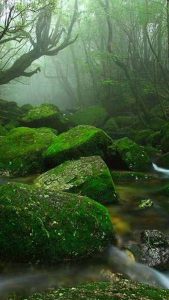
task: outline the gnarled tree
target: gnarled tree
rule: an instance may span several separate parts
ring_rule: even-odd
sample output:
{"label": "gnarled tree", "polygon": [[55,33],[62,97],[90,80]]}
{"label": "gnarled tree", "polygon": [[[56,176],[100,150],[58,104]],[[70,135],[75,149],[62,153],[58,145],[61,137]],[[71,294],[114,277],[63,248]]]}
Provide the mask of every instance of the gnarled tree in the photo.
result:
{"label": "gnarled tree", "polygon": [[[14,5],[10,7],[4,15],[1,9],[1,20],[3,20],[3,25],[1,25],[0,36],[0,45],[5,46],[9,43],[15,42],[19,44],[19,45],[23,43],[23,48],[26,53],[22,53],[19,57],[17,56],[12,59],[12,64],[6,68],[7,62],[0,70],[0,85],[7,84],[12,80],[18,77],[23,76],[29,77],[41,70],[39,67],[31,71],[27,71],[27,68],[30,67],[33,62],[43,56],[55,56],[62,50],[71,44],[77,39],[77,35],[72,38],[72,32],[78,16],[78,0],[75,0],[74,11],[69,24],[68,28],[64,28],[61,23],[61,18],[59,15],[53,27],[53,2],[46,4],[38,10],[37,21],[36,22],[36,17],[32,17],[30,22],[25,20],[24,13],[28,7],[24,8],[17,12]],[[19,17],[21,21],[14,27],[14,20]],[[31,13],[31,17],[37,14],[37,9],[36,11],[30,8]],[[9,48],[4,56],[6,55],[8,61],[8,51],[11,49]]]}

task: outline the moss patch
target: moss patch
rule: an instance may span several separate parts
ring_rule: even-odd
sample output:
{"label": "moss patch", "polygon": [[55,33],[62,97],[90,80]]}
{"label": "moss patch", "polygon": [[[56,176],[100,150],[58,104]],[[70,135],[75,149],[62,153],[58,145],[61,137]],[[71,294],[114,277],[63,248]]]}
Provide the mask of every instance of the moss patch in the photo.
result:
{"label": "moss patch", "polygon": [[0,140],[0,172],[8,171],[10,175],[25,175],[40,172],[43,168],[43,159],[42,154],[45,149],[53,142],[56,136],[51,129],[45,128],[38,129],[34,129],[22,127],[18,127],[18,128],[11,130],[4,138]]}
{"label": "moss patch", "polygon": [[57,106],[50,104],[42,104],[42,105],[34,107],[27,112],[26,113],[21,120],[23,125],[29,127],[48,127],[56,129],[60,132],[61,132],[67,128],[67,123],[63,116],[57,107]]}
{"label": "moss patch", "polygon": [[106,208],[100,204],[88,198],[66,193],[58,193],[35,188],[35,187],[23,184],[7,184],[0,187],[0,254],[0,260],[16,262],[40,261],[44,264],[66,259],[77,259],[90,256],[101,251],[106,246],[114,240],[114,235],[112,225],[109,214]]}
{"label": "moss patch", "polygon": [[78,193],[85,195],[91,198],[104,204],[109,203],[117,202],[117,196],[113,182],[108,168],[102,159],[98,156],[94,156],[90,157],[84,157],[78,160],[68,161],[49,171],[45,173],[38,177],[35,183],[38,187],[42,187],[48,190],[62,191],[66,191]]}
{"label": "moss patch", "polygon": [[67,160],[76,159],[82,156],[98,155],[105,158],[108,145],[112,144],[111,138],[102,130],[92,126],[84,126],[80,125],[68,131],[57,136],[55,140],[51,146],[47,150],[44,155],[46,159],[47,165],[51,165],[55,166]]}

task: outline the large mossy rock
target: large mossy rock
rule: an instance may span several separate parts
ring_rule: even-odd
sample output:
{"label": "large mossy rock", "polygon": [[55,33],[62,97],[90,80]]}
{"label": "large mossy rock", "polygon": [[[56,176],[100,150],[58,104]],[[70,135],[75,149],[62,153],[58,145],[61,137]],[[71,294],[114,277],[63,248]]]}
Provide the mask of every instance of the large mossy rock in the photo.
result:
{"label": "large mossy rock", "polygon": [[54,140],[56,136],[51,129],[47,128],[32,129],[32,128],[19,127],[12,130],[4,137],[0,141],[0,173],[9,173],[9,175],[26,175],[41,172],[44,168],[43,163],[43,159],[42,154],[47,148]]}
{"label": "large mossy rock", "polygon": [[77,160],[67,161],[51,170],[48,171],[37,178],[35,182],[36,186],[44,188],[50,191],[52,190],[57,191],[65,191],[69,192],[78,193],[90,197],[95,200],[99,202],[104,204],[109,203],[117,203],[117,196],[110,172],[108,168],[102,159],[98,156],[92,156],[90,157],[84,157]]}
{"label": "large mossy rock", "polygon": [[80,125],[89,125],[99,127],[103,125],[108,116],[107,112],[106,111],[102,106],[96,105],[94,106],[90,106],[84,109],[78,111],[69,117],[70,122],[75,126]]}
{"label": "large mossy rock", "polygon": [[[148,285],[141,284],[130,280],[120,278],[118,279],[116,274],[112,274],[112,278],[111,282],[104,281],[100,282],[94,282],[72,287],[65,288],[61,288],[54,290],[42,293],[37,293],[29,297],[28,296],[28,300],[59,300],[57,299],[64,300],[82,300],[80,299],[87,300],[169,300],[169,291],[163,289],[152,287]],[[10,297],[11,300],[16,299],[11,297]]]}
{"label": "large mossy rock", "polygon": [[5,125],[8,123],[13,121],[14,122],[18,121],[22,113],[21,109],[18,107],[17,103],[12,101],[8,101],[0,99],[0,124]]}
{"label": "large mossy rock", "polygon": [[37,128],[42,127],[46,127],[53,128],[61,132],[67,129],[68,128],[66,119],[64,117],[56,106],[52,104],[42,104],[42,105],[34,107],[26,112],[26,113],[22,118],[21,122],[23,126],[28,127]]}
{"label": "large mossy rock", "polygon": [[113,165],[120,169],[126,170],[137,171],[145,171],[150,169],[151,165],[151,161],[144,148],[136,143],[132,140],[126,137],[115,141],[113,145],[109,147],[110,155],[110,160],[112,160],[112,167]]}
{"label": "large mossy rock", "polygon": [[91,199],[73,194],[65,193],[58,193],[36,188],[32,186],[23,184],[7,184],[0,187],[0,257],[1,261],[25,262],[34,261],[39,261],[44,264],[66,259],[77,259],[93,255],[100,252],[105,247],[115,240],[113,229],[109,214],[105,207]]}
{"label": "large mossy rock", "polygon": [[55,166],[67,160],[76,159],[80,157],[85,156],[98,155],[105,159],[108,146],[112,144],[111,138],[102,130],[95,127],[86,125],[82,125],[73,128],[70,130],[57,136],[55,140],[51,146],[47,150],[44,155],[46,162],[47,166]]}

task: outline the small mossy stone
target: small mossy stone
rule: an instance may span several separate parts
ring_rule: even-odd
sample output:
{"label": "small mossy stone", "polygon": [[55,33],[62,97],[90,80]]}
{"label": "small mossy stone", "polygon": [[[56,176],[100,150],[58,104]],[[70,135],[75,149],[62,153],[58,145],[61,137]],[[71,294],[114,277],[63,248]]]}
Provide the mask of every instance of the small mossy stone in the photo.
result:
{"label": "small mossy stone", "polygon": [[104,160],[106,157],[107,149],[112,143],[111,138],[102,130],[92,126],[85,125],[81,125],[73,128],[68,131],[61,134],[56,137],[55,140],[44,153],[44,157],[46,161],[47,166],[55,166],[67,160],[76,159],[83,156],[100,155]]}
{"label": "small mossy stone", "polygon": [[45,149],[53,142],[56,136],[51,129],[47,128],[34,129],[32,128],[20,127],[13,129],[4,137],[0,141],[0,172],[4,174],[4,171],[8,171],[10,175],[19,175],[19,176],[37,173],[43,170],[44,166],[43,165],[43,159],[42,154]]}
{"label": "small mossy stone", "polygon": [[95,200],[99,202],[104,204],[109,203],[117,203],[118,199],[110,172],[104,161],[98,156],[92,156],[90,157],[84,157],[77,160],[67,161],[51,170],[50,170],[38,177],[35,181],[36,186],[44,188],[48,190],[61,191],[77,193],[90,197]]}
{"label": "small mossy stone", "polygon": [[44,264],[67,259],[78,259],[93,255],[101,251],[111,243],[115,241],[115,237],[109,213],[105,207],[91,199],[77,195],[68,193],[58,193],[36,188],[30,185],[16,183],[0,186],[0,253],[0,259],[5,261],[18,262],[32,262],[39,261]]}

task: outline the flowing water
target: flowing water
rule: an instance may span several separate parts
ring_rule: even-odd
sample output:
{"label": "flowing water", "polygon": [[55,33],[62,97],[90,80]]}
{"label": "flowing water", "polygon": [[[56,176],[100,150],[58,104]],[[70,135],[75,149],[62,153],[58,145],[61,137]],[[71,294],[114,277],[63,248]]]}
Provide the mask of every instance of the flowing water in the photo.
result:
{"label": "flowing water", "polygon": [[[96,281],[104,279],[103,270],[109,270],[121,273],[130,278],[137,281],[169,289],[169,280],[168,276],[160,273],[155,270],[134,261],[124,252],[114,247],[110,247],[105,256],[99,258],[95,261],[89,261],[82,264],[75,265],[67,264],[55,266],[52,269],[47,267],[39,269],[35,266],[34,267],[12,266],[3,267],[0,276],[0,299],[8,299],[8,295],[15,291],[19,294],[24,295],[28,295],[36,291],[40,291],[44,289],[54,287],[73,286],[82,283],[92,281]],[[158,192],[162,187],[168,184],[169,170],[162,169],[154,164],[153,166],[158,175],[144,180],[139,180],[135,178],[128,180],[121,180],[116,182],[117,189],[120,196],[121,202],[118,206],[108,206],[112,219],[117,231],[122,245],[129,240],[135,241],[138,237],[133,233],[139,230],[150,229],[158,229],[169,234],[169,220],[168,216],[169,208],[169,202],[168,197],[161,196]],[[27,183],[31,183],[35,177],[28,178],[8,179],[0,178],[0,184],[3,184],[7,181],[15,181]],[[140,200],[152,199],[153,203],[152,207],[145,209],[139,209]]]}

